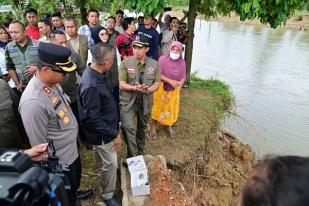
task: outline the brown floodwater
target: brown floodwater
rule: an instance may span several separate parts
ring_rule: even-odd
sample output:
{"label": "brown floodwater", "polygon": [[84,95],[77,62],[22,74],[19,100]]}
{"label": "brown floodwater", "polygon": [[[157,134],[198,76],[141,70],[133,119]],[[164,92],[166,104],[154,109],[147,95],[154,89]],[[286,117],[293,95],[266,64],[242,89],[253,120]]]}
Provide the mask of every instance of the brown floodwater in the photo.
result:
{"label": "brown floodwater", "polygon": [[201,78],[216,78],[229,84],[236,98],[236,112],[238,116],[233,115],[225,119],[222,126],[239,136],[242,140],[252,146],[260,158],[267,154],[277,155],[281,154],[288,155],[309,155],[309,31],[304,31],[280,29],[275,30],[267,27],[225,22],[208,22],[197,20],[195,34],[192,70]]}

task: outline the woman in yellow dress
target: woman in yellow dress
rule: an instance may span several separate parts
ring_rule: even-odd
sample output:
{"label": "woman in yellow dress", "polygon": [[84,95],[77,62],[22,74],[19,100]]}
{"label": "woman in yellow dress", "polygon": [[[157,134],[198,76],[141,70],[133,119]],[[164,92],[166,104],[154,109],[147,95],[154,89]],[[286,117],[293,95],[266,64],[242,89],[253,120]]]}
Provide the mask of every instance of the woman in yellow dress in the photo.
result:
{"label": "woman in yellow dress", "polygon": [[185,81],[186,75],[186,65],[184,60],[182,56],[183,48],[183,44],[177,41],[173,41],[171,45],[169,53],[161,56],[158,62],[160,70],[160,77],[162,82],[158,91],[154,93],[153,100],[153,106],[151,115],[152,119],[151,129],[150,134],[150,139],[156,139],[157,137],[156,128],[157,122],[166,127],[170,137],[175,138],[177,133],[172,129],[172,125],[177,121],[179,110],[180,91]]}

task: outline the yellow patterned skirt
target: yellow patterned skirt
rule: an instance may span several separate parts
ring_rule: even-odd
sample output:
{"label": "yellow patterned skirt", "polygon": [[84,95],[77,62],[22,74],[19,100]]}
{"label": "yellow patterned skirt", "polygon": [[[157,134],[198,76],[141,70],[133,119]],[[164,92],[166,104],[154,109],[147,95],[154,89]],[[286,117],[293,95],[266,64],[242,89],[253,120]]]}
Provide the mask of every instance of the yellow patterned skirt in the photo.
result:
{"label": "yellow patterned skirt", "polygon": [[178,117],[179,110],[180,94],[180,89],[178,88],[174,90],[170,91],[165,91],[163,87],[163,83],[162,82],[158,90],[154,93],[153,98],[153,104],[151,116],[153,120],[157,120],[160,124],[168,126],[171,126],[177,121]]}

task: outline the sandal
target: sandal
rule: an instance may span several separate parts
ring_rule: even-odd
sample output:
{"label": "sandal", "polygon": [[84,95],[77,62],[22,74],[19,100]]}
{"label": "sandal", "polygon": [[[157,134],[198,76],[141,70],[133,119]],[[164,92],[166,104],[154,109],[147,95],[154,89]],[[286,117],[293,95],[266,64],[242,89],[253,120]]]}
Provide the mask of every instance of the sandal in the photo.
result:
{"label": "sandal", "polygon": [[155,133],[150,132],[149,134],[149,138],[150,140],[154,140],[157,139],[157,134]]}
{"label": "sandal", "polygon": [[176,133],[171,127],[168,132],[169,132],[169,134],[170,138],[175,139],[176,137]]}

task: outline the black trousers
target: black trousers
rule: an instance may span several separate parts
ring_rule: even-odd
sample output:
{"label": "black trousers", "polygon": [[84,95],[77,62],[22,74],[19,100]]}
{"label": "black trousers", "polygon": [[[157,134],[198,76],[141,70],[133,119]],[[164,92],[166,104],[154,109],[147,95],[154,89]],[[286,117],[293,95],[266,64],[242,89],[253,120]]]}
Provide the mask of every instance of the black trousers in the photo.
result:
{"label": "black trousers", "polygon": [[67,175],[69,181],[71,186],[71,190],[67,190],[68,199],[69,203],[70,206],[76,206],[77,202],[76,193],[80,185],[80,181],[81,177],[82,167],[80,159],[80,157],[79,157],[70,165],[69,166],[70,171]]}

